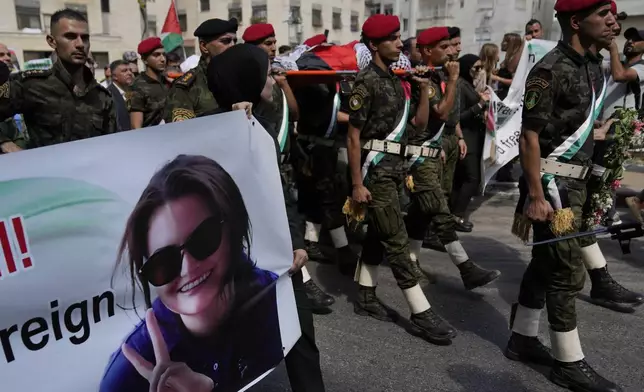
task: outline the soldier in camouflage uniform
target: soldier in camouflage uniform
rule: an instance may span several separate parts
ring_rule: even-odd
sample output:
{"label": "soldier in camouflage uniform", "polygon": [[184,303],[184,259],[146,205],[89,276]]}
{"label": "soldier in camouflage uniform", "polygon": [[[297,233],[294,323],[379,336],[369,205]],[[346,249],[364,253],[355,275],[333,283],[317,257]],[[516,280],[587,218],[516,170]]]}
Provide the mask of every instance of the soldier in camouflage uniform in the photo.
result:
{"label": "soldier in camouflage uniform", "polygon": [[186,120],[215,113],[218,106],[216,101],[208,89],[207,68],[211,58],[222,53],[237,43],[238,22],[234,19],[228,21],[220,19],[209,19],[201,24],[193,33],[198,38],[201,57],[197,67],[187,72],[176,80],[170,88],[166,102],[164,117],[166,123]]}
{"label": "soldier in camouflage uniform", "polygon": [[[593,303],[614,310],[627,313],[634,312],[634,306],[644,304],[644,298],[641,294],[630,291],[615,281],[608,271],[606,260],[600,249],[595,236],[580,237],[580,243],[583,260],[591,280],[592,286],[590,296]],[[603,56],[598,52],[602,49],[607,49],[607,47],[593,45],[587,53],[589,68],[595,91],[603,91],[605,79],[602,67]],[[601,167],[611,142],[607,140],[596,140],[593,156],[593,163]],[[591,207],[590,198],[588,198],[584,210],[582,231],[588,231],[594,229],[584,224],[595,211],[590,211]],[[614,23],[615,36],[619,35],[619,23]],[[611,124],[604,124],[603,128],[608,128]],[[592,181],[591,183],[599,184],[600,181]]]}
{"label": "soldier in camouflage uniform", "polygon": [[0,119],[5,120],[21,112],[30,135],[26,148],[34,148],[108,134],[116,131],[115,111],[110,93],[96,82],[91,71],[85,65],[89,51],[89,33],[87,21],[84,16],[70,9],[64,9],[53,14],[51,18],[51,35],[47,36],[48,43],[56,50],[57,60],[52,69],[24,71],[9,81],[9,69],[5,63],[0,62]]}
{"label": "soldier in camouflage uniform", "polygon": [[135,79],[130,91],[126,93],[126,105],[130,115],[132,129],[137,129],[161,124],[163,120],[163,116],[168,90],[163,74],[166,64],[165,51],[159,37],[150,37],[140,42],[138,46],[138,51],[147,69]]}
{"label": "soldier in camouflage uniform", "polygon": [[[377,14],[369,17],[362,27],[362,39],[372,53],[373,61],[357,75],[349,103],[350,113],[347,146],[353,191],[352,195],[353,203],[366,203],[367,211],[366,216],[368,227],[356,276],[359,286],[358,298],[354,304],[354,311],[358,314],[392,322],[396,316],[376,296],[378,268],[384,257],[388,260],[399,287],[403,292],[412,313],[410,319],[414,332],[430,342],[443,345],[449,344],[456,335],[456,330],[434,312],[420,286],[409,256],[409,243],[398,196],[405,179],[405,146],[407,139],[405,128],[409,116],[414,117],[413,123],[426,124],[428,117],[428,101],[421,104],[414,114],[409,112],[409,87],[388,69],[388,65],[398,60],[401,53],[400,24],[397,16]],[[421,94],[428,96],[428,80],[413,76],[412,80],[420,84]]]}
{"label": "soldier in camouflage uniform", "polygon": [[411,194],[411,205],[405,220],[410,246],[410,256],[418,277],[423,281],[424,274],[419,264],[419,259],[423,237],[430,222],[442,245],[444,245],[452,261],[459,269],[465,288],[469,290],[489,284],[501,275],[498,270],[488,271],[473,263],[462,246],[455,231],[456,223],[449,210],[447,199],[442,191],[440,183],[440,170],[441,136],[445,122],[441,117],[446,118],[450,112],[454,103],[459,75],[459,63],[447,60],[451,50],[448,29],[444,27],[434,27],[421,32],[417,38],[417,42],[424,64],[430,68],[441,66],[448,71],[449,77],[446,82],[441,74],[432,72],[427,93],[412,83],[412,97],[410,109],[427,105],[430,116],[427,124],[418,121],[418,115],[406,124],[410,133],[408,149],[416,149],[409,161],[411,180],[407,183]]}
{"label": "soldier in camouflage uniform", "polygon": [[[290,152],[293,146],[290,142],[289,134],[292,122],[297,121],[299,109],[292,91],[284,74],[274,68],[273,78],[276,82],[273,86],[273,98],[271,102],[261,101],[253,110],[253,114],[259,119],[269,125],[272,129],[281,153],[282,159],[286,160],[287,152]],[[242,38],[246,43],[259,47],[267,53],[272,63],[276,53],[276,41],[273,26],[269,24],[255,24],[248,27],[243,33]],[[320,289],[311,278],[307,268],[303,267],[302,272],[305,291],[313,306],[313,312],[324,314],[328,312],[328,307],[334,303],[335,299]],[[293,176],[293,166],[286,162],[283,166],[286,172],[284,176],[289,178],[289,186],[293,186],[292,182]]]}
{"label": "soldier in camouflage uniform", "polygon": [[[603,0],[558,0],[555,6],[563,37],[559,44],[535,65],[528,76],[526,83],[520,142],[520,158],[524,174],[520,181],[520,196],[513,231],[527,240],[531,224],[535,243],[578,231],[582,225],[582,210],[587,198],[587,183],[591,173],[600,174],[592,168],[593,143],[592,124],[603,102],[604,91],[596,91],[586,55],[590,43],[611,42],[611,28],[616,19],[610,12],[610,2]],[[582,245],[578,238],[535,246],[532,250],[532,259],[524,275],[521,285],[518,304],[513,305],[510,323],[512,334],[505,352],[506,357],[514,360],[551,365],[550,379],[557,385],[576,391],[608,392],[621,391],[619,387],[596,373],[584,359],[578,332],[575,302],[578,294],[584,286],[585,274]],[[538,331],[541,311],[546,303],[553,353],[538,340]]]}

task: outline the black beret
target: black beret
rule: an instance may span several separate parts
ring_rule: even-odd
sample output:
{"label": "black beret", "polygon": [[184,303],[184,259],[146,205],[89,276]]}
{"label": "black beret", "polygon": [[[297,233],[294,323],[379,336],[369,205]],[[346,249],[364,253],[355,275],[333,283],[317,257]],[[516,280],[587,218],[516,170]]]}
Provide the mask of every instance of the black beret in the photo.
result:
{"label": "black beret", "polygon": [[237,19],[233,18],[227,21],[220,19],[211,19],[207,20],[202,23],[197,28],[194,32],[194,36],[201,38],[202,37],[214,37],[222,35],[228,33],[236,33],[238,29],[238,24]]}
{"label": "black beret", "polygon": [[461,32],[460,28],[456,27],[448,27],[448,30],[450,39],[454,38],[459,37],[461,36]]}

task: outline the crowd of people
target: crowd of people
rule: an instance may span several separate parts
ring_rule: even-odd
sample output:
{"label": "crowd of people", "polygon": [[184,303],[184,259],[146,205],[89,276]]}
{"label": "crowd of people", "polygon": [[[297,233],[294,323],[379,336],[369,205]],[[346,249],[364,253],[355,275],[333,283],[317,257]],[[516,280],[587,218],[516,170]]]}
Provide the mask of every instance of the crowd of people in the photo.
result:
{"label": "crowd of people", "polygon": [[[515,75],[526,39],[542,39],[543,30],[539,21],[528,21],[525,36],[506,34],[501,45],[486,43],[478,54],[462,54],[459,27],[433,26],[402,42],[399,18],[391,15],[373,15],[363,23],[361,41],[353,46],[368,59],[355,76],[303,82],[286,78],[284,63],[328,43],[324,35],[313,36],[298,47],[277,46],[273,25],[252,24],[242,33],[243,44],[238,44],[238,23],[234,20],[205,20],[195,31],[201,56],[196,67],[181,73],[181,57],[166,52],[159,37],[143,39],[136,50],[111,63],[101,84],[95,78],[90,54],[90,36],[85,16],[66,8],[53,14],[47,42],[56,53],[51,68],[12,73],[7,47],[0,44],[0,148],[6,153],[239,110],[255,117],[274,139],[293,247],[292,278],[302,335],[285,360],[293,391],[325,391],[311,313],[326,314],[335,300],[316,285],[305,265],[309,259],[338,264],[339,275],[352,276],[357,284],[356,314],[393,322],[398,315],[377,297],[379,265],[386,259],[411,311],[410,321],[417,335],[436,345],[450,345],[458,331],[433,309],[422,288],[437,278],[420,265],[421,247],[447,253],[460,274],[466,291],[488,285],[502,274],[473,262],[456,233],[474,230],[467,213],[481,181],[481,161],[491,90],[504,99]],[[641,105],[641,86],[644,81],[644,30],[627,29],[623,63],[614,38],[622,33],[615,3],[604,0],[558,0],[555,7],[563,38],[531,71],[526,83],[520,150],[523,171],[516,225],[526,218],[536,241],[557,237],[548,223],[560,211],[571,209],[577,222],[587,198],[585,168],[601,165],[601,148],[609,142],[614,108]],[[534,247],[510,321],[511,336],[504,355],[513,360],[552,366],[551,381],[572,390],[600,392],[621,391],[619,387],[596,373],[584,359],[578,334],[575,301],[588,271],[592,284],[591,296],[599,305],[633,307],[644,302],[643,296],[623,288],[612,278],[594,236]],[[546,304],[552,348],[544,346],[538,338],[540,314]],[[340,151],[346,147],[348,172],[338,169]],[[552,162],[567,163],[565,172],[552,173]],[[629,201],[639,215],[644,196]],[[336,251],[331,252],[322,245],[325,235]],[[595,124],[593,133],[582,128],[589,121]],[[146,67],[138,71],[138,56]],[[351,242],[361,242],[359,253]],[[573,224],[566,233],[581,229]],[[601,94],[602,116],[597,101]],[[609,52],[605,62],[600,52]]]}

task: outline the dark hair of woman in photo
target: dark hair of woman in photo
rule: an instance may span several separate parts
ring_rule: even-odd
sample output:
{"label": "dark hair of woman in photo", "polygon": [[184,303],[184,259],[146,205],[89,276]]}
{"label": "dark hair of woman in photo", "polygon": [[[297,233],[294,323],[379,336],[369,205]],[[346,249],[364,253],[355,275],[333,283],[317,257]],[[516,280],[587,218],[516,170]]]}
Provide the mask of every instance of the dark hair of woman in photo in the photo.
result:
{"label": "dark hair of woman in photo", "polygon": [[452,195],[453,214],[463,220],[470,200],[477,192],[481,178],[480,165],[486,133],[485,118],[490,98],[490,92],[477,93],[475,86],[475,78],[480,75],[483,68],[482,60],[474,54],[467,54],[459,58],[460,71],[459,90],[460,123],[464,139],[468,147],[467,154],[464,159],[458,162],[455,175],[454,188]]}
{"label": "dark hair of woman in photo", "polygon": [[[134,298],[137,289],[142,290],[147,310],[146,319],[141,321],[126,338],[124,344],[111,357],[100,387],[101,392],[146,391],[158,381],[159,371],[141,370],[141,363],[149,363],[148,367],[169,366],[175,370],[172,382],[185,386],[217,384],[225,390],[237,390],[276,365],[283,358],[275,286],[277,275],[256,267],[250,256],[250,219],[241,193],[232,177],[216,162],[204,156],[179,155],[155,173],[143,191],[128,220],[120,247],[117,266],[127,263]],[[168,358],[154,358],[160,349],[158,345],[159,335],[166,345],[161,349]],[[152,302],[151,286],[155,287],[157,298]],[[203,390],[195,386],[194,391]]]}

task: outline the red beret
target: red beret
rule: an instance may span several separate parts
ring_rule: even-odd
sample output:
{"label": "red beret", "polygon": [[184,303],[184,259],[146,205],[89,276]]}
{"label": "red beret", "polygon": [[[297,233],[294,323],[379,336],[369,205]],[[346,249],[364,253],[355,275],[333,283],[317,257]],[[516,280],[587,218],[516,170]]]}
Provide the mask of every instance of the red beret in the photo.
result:
{"label": "red beret", "polygon": [[140,42],[138,46],[137,50],[140,55],[145,55],[150,53],[159,48],[163,48],[163,46],[160,37],[149,37]]}
{"label": "red beret", "polygon": [[363,36],[369,39],[380,39],[389,37],[392,34],[400,30],[400,22],[398,17],[394,15],[375,14],[369,17],[364,23],[362,27],[362,32]]}
{"label": "red beret", "polygon": [[425,30],[420,33],[417,38],[417,45],[432,45],[437,43],[441,41],[449,39],[450,35],[447,27],[441,26],[443,27],[432,27]]}
{"label": "red beret", "polygon": [[252,24],[243,32],[242,39],[246,42],[256,42],[275,35],[274,27],[270,24]]}
{"label": "red beret", "polygon": [[610,0],[557,0],[553,9],[557,12],[567,13],[568,12],[576,12],[584,10],[592,7],[610,4]]}
{"label": "red beret", "polygon": [[327,42],[327,37],[323,34],[318,34],[306,40],[303,44],[308,46],[311,47],[319,45]]}
{"label": "red beret", "polygon": [[617,13],[617,6],[615,1],[611,1],[611,13],[613,13],[613,15],[617,15],[618,11]]}

